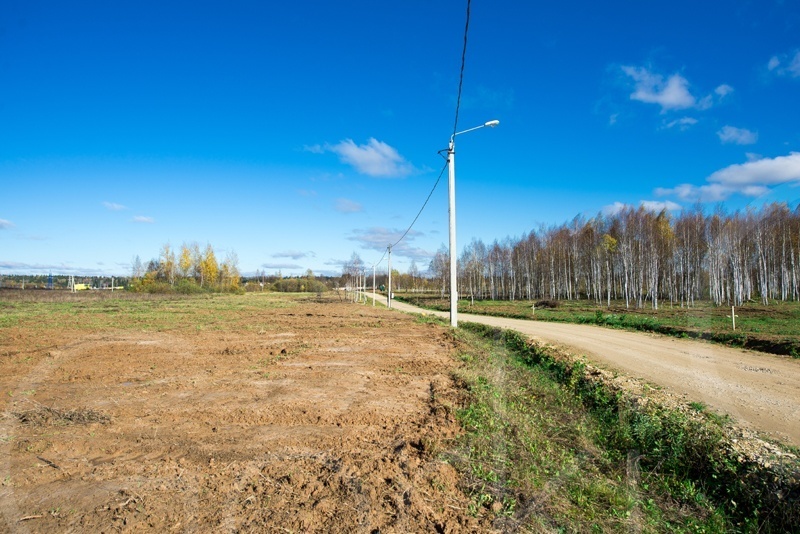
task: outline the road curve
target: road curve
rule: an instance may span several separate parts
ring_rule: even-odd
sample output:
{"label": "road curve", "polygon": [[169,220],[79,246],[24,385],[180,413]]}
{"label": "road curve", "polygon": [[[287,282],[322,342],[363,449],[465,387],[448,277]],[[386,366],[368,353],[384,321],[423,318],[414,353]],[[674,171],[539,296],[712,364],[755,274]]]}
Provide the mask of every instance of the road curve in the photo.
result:
{"label": "road curve", "polygon": [[[739,423],[787,443],[800,447],[800,361],[791,358],[723,346],[706,342],[584,325],[502,318],[459,313],[459,321],[474,322],[517,331],[533,339],[565,347],[572,353],[585,356],[588,361],[649,382],[686,396],[688,401],[702,402],[718,413],[726,413]],[[404,303],[393,301],[392,308],[405,312],[433,314],[449,318],[449,313],[426,310]]]}

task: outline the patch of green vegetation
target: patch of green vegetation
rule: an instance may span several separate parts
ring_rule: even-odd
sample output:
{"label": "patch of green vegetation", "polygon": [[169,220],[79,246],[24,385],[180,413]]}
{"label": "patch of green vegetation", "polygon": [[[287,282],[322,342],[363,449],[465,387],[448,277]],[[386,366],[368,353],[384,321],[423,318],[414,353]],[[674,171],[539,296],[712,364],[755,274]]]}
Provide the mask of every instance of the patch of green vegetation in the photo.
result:
{"label": "patch of green vegetation", "polygon": [[[481,353],[463,359],[475,377],[464,379],[470,394],[470,404],[460,415],[468,432],[470,469],[474,480],[469,487],[474,496],[492,488],[495,502],[530,484],[521,494],[511,494],[519,503],[554,484],[566,491],[570,503],[559,503],[550,528],[561,528],[565,521],[577,531],[620,530],[633,527],[657,531],[724,532],[788,532],[800,524],[800,467],[796,459],[778,467],[743,459],[728,446],[723,426],[728,421],[706,412],[703,405],[692,406],[692,413],[668,409],[653,403],[641,403],[634,397],[607,385],[586,372],[583,361],[557,357],[515,333],[468,322],[463,328],[490,340]],[[548,493],[537,498],[555,503],[565,495]],[[502,485],[492,484],[483,473],[496,473]],[[472,463],[488,462],[476,470]],[[523,478],[518,474],[520,469],[527,469]]]}
{"label": "patch of green vegetation", "polygon": [[[449,459],[465,476],[465,489],[472,498],[470,513],[494,513],[494,526],[504,531],[535,530],[574,532],[680,531],[725,532],[730,524],[706,498],[676,501],[650,480],[644,484],[627,471],[626,457],[622,457],[604,436],[606,423],[583,405],[580,398],[553,377],[554,368],[536,369],[506,346],[503,339],[479,338],[464,329],[455,332],[470,348],[460,356],[465,365],[455,378],[467,390],[467,401],[456,415],[466,431],[457,452]],[[598,403],[612,402],[614,397],[597,395]]]}
{"label": "patch of green vegetation", "polygon": [[255,317],[263,310],[292,307],[299,303],[299,296],[274,293],[227,294],[169,295],[133,294],[124,292],[92,293],[45,292],[39,291],[33,296],[18,296],[18,300],[0,303],[5,310],[0,319],[0,329],[17,326],[35,331],[63,328],[83,332],[89,332],[112,329],[147,331],[184,331],[208,329],[222,331],[241,321],[241,314],[250,314]]}

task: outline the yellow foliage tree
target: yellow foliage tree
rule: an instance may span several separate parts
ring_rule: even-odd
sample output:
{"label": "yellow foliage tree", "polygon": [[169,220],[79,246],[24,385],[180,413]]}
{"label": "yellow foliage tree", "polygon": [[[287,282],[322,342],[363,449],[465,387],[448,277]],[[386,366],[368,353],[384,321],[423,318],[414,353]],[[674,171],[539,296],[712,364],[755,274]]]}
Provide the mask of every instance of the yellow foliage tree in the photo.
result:
{"label": "yellow foliage tree", "polygon": [[206,284],[213,286],[217,283],[219,275],[219,266],[212,246],[208,244],[202,256],[200,266],[201,280],[200,284],[202,288]]}
{"label": "yellow foliage tree", "polygon": [[181,276],[186,277],[190,276],[191,271],[193,264],[192,252],[189,246],[184,243],[181,247],[179,259],[179,267]]}

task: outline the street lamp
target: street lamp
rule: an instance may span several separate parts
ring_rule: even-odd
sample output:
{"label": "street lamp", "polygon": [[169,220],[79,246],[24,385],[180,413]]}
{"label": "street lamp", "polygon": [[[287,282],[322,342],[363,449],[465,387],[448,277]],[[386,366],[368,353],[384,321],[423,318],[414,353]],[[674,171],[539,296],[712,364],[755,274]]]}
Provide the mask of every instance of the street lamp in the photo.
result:
{"label": "street lamp", "polygon": [[457,286],[457,262],[456,239],[455,191],[455,160],[454,142],[455,136],[482,128],[487,127],[494,127],[499,124],[499,120],[491,120],[482,125],[467,129],[453,134],[450,140],[448,150],[449,178],[449,243],[450,265],[450,323],[452,327],[457,327],[457,305],[458,301]]}

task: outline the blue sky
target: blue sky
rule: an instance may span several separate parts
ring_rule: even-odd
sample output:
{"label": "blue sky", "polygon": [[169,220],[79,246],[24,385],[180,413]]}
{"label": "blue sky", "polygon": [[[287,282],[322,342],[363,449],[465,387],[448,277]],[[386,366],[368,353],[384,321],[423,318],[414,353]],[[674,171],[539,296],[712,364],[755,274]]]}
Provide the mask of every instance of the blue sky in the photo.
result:
{"label": "blue sky", "polygon": [[[133,257],[155,258],[163,244],[211,243],[220,258],[235,250],[242,272],[337,273],[355,251],[369,266],[409,227],[437,179],[453,126],[467,1],[135,2],[57,2],[6,0],[0,18],[0,273],[128,274]],[[523,2],[473,0],[458,130],[498,119],[501,125],[456,137],[458,249],[476,238],[489,242],[630,205],[677,211],[700,201],[709,211],[721,203],[730,211],[780,200],[795,206],[800,198],[800,9],[797,1]],[[448,241],[446,172],[421,216],[393,254],[393,266],[405,271],[413,260],[424,271],[432,254]]]}

